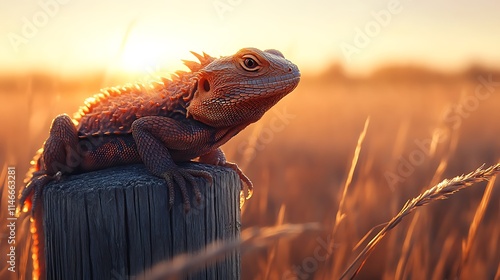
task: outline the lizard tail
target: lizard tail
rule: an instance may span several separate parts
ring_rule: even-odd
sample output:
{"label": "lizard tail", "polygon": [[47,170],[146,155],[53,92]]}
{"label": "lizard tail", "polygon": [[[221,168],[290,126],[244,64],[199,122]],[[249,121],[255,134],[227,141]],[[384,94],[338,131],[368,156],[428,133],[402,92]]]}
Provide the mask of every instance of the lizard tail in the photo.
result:
{"label": "lizard tail", "polygon": [[[33,158],[30,162],[30,167],[27,172],[24,181],[25,187],[20,190],[18,199],[21,199],[23,192],[28,184],[36,175],[41,169],[41,157],[43,153],[43,148],[40,148],[36,153]],[[31,208],[32,202],[31,197],[28,197],[24,203],[18,207],[17,212],[18,215],[20,211],[24,212],[26,212]]]}
{"label": "lizard tail", "polygon": [[40,167],[41,163],[40,162],[41,156],[43,152],[43,148],[40,148],[36,153],[33,158],[30,162],[30,167],[28,171],[24,180],[25,185],[26,184],[33,178],[35,173],[41,169]]}

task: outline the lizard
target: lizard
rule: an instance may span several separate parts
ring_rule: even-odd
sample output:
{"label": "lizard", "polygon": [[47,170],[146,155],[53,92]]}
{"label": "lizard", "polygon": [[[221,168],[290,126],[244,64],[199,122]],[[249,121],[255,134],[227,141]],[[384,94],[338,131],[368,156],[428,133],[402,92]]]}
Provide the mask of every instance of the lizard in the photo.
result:
{"label": "lizard", "polygon": [[31,207],[32,215],[44,187],[52,181],[59,181],[63,175],[86,172],[114,166],[142,162],[151,173],[166,180],[171,208],[174,203],[174,184],[181,190],[185,212],[191,208],[187,188],[189,183],[199,203],[201,195],[194,177],[203,177],[211,181],[209,172],[181,167],[179,163],[197,159],[202,163],[228,167],[236,171],[248,190],[247,199],[251,196],[253,189],[252,182],[235,163],[228,162],[220,147],[247,126],[257,121],[273,106],[286,95],[294,90],[300,81],[300,72],[297,66],[285,58],[280,51],[272,49],[263,51],[255,48],[242,48],[235,55],[216,58],[206,54],[191,53],[200,61],[183,61],[190,71],[178,71],[170,77],[154,82],[129,84],[125,86],[106,88],[85,100],[84,104],[72,118],[65,114],[58,115],[52,122],[48,137],[31,162],[32,166],[27,179],[25,188],[20,193],[20,208],[26,213]]}

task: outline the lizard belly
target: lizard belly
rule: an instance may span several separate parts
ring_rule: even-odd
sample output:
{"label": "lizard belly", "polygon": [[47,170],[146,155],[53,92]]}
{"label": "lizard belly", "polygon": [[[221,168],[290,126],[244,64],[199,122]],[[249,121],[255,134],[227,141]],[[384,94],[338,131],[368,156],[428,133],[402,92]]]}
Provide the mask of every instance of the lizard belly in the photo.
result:
{"label": "lizard belly", "polygon": [[81,159],[80,167],[81,171],[87,171],[96,170],[118,165],[122,165],[141,162],[141,159],[137,151],[136,145],[132,135],[107,135],[105,136],[100,136],[81,138],[79,141],[79,147]]}
{"label": "lizard belly", "polygon": [[[134,138],[130,135],[108,135],[104,136],[87,137],[79,139],[79,154],[81,162],[78,168],[80,172],[83,172],[102,169],[118,165],[123,165],[143,162],[137,150],[137,147]],[[187,162],[211,151],[215,147],[205,147],[203,148],[197,147],[186,150],[181,150],[169,149],[169,152],[174,162]]]}

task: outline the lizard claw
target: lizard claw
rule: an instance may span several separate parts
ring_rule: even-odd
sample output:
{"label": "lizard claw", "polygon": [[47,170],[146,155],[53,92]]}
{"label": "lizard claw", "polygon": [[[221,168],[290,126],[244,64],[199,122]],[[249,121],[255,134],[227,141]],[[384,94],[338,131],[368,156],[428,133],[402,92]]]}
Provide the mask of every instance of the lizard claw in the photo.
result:
{"label": "lizard claw", "polygon": [[178,168],[177,170],[165,172],[161,175],[167,182],[169,193],[169,205],[171,210],[174,204],[174,185],[178,185],[180,189],[182,195],[185,213],[189,211],[191,207],[190,201],[186,185],[186,181],[190,183],[193,188],[194,193],[197,203],[201,203],[202,195],[199,188],[197,183],[195,177],[202,177],[208,180],[210,185],[214,184],[213,183],[213,178],[211,174],[206,171],[181,168]]}
{"label": "lizard claw", "polygon": [[[240,200],[250,199],[253,194],[253,185],[251,181],[243,172],[238,166],[237,164],[231,162],[227,162],[224,152],[219,148],[218,148],[210,152],[199,157],[199,162],[210,164],[212,165],[225,167],[230,168],[235,171],[236,171],[240,179],[243,183],[242,188],[240,194]],[[246,198],[244,197],[245,191],[243,184],[247,186]]]}
{"label": "lizard claw", "polygon": [[[247,186],[247,191],[245,199],[247,199],[247,200],[251,198],[253,194],[253,184],[251,181],[243,172],[238,166],[236,163],[229,162],[225,162],[222,166],[230,168],[237,172],[238,176],[239,176],[241,181]],[[242,186],[242,191],[244,191],[243,187]]]}
{"label": "lizard claw", "polygon": [[31,209],[31,214],[33,217],[36,208],[38,199],[42,195],[42,190],[49,182],[54,181],[59,181],[62,175],[60,171],[54,175],[40,174],[37,176],[32,178],[25,188],[22,192],[20,198],[20,202],[17,210],[18,214],[20,211],[27,212],[30,207]]}

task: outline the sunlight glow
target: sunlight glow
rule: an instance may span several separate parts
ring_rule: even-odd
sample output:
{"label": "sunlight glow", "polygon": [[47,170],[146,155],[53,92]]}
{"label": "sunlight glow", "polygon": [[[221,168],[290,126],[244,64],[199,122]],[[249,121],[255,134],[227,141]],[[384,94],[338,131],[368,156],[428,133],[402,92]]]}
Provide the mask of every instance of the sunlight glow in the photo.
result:
{"label": "sunlight glow", "polygon": [[[173,71],[177,69],[170,66],[172,64],[181,65],[180,59],[188,55],[190,55],[188,51],[180,48],[181,47],[170,46],[166,50],[165,45],[149,38],[142,38],[134,36],[130,38],[127,41],[122,51],[117,59],[117,67],[124,71],[150,74],[158,72]],[[166,67],[170,68],[172,69],[166,69]]]}
{"label": "sunlight glow", "polygon": [[[47,13],[37,2],[31,0],[23,4],[13,5],[3,17],[4,23],[0,28],[1,33],[14,40],[7,39],[0,42],[0,60],[5,69],[25,70],[34,68],[45,69],[50,68],[64,74],[102,68],[136,73],[171,72],[183,68],[180,59],[192,59],[188,51],[205,52],[214,56],[233,54],[242,47],[273,48],[278,49],[307,72],[317,72],[339,61],[347,71],[365,72],[386,64],[401,63],[421,64],[440,68],[455,69],[477,61],[492,65],[500,63],[500,55],[496,49],[500,39],[490,31],[500,24],[500,18],[496,15],[499,3],[483,0],[468,4],[456,5],[450,1],[437,3],[431,2],[400,1],[396,9],[386,2],[358,3],[330,1],[318,2],[310,5],[300,1],[289,1],[285,7],[278,2],[246,1],[219,1],[224,9],[216,9],[211,1],[194,4],[187,2],[152,1],[147,4],[133,1],[121,4],[91,0],[85,2],[77,1],[60,6],[41,24],[33,16]],[[248,20],[249,15],[258,20]]]}

